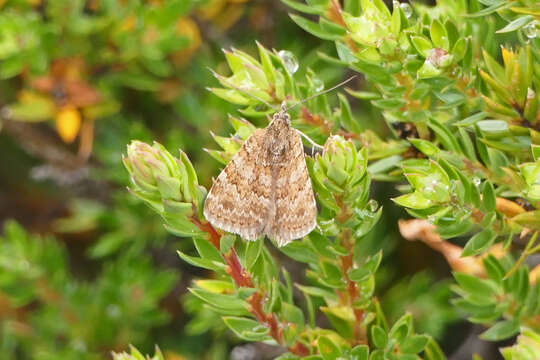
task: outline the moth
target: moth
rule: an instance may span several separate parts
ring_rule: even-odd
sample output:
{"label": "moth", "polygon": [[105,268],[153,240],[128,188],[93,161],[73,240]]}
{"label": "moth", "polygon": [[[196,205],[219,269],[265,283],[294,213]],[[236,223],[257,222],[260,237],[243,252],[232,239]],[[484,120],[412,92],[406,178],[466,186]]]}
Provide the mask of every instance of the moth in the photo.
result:
{"label": "moth", "polygon": [[274,114],[271,122],[265,129],[257,129],[245,142],[239,151],[219,175],[209,192],[204,205],[204,216],[214,226],[223,230],[240,235],[244,239],[253,241],[264,235],[276,241],[279,247],[285,245],[295,239],[302,238],[311,232],[316,226],[317,209],[311,182],[306,164],[301,133],[291,126],[291,121],[284,101],[279,112]]}
{"label": "moth", "polygon": [[[208,194],[204,206],[204,216],[215,227],[238,235],[247,240],[253,241],[264,235],[276,241],[279,246],[283,246],[310,233],[317,225],[317,207],[308,170],[306,164],[302,139],[303,134],[291,126],[291,121],[285,101],[279,111],[274,114],[271,123],[265,128],[256,130],[245,142],[239,151],[218,176]],[[322,94],[329,92],[352,80],[355,76],[331,88],[293,105],[291,108]]]}

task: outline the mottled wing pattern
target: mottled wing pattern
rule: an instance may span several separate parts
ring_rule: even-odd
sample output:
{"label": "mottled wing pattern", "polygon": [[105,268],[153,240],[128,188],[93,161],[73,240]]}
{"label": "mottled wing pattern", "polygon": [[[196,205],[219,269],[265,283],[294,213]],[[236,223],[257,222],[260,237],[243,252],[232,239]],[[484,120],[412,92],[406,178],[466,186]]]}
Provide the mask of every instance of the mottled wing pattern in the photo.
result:
{"label": "mottled wing pattern", "polygon": [[290,128],[290,147],[284,162],[275,168],[275,218],[273,224],[267,232],[268,236],[276,240],[279,246],[283,246],[295,239],[301,238],[307,235],[315,228],[316,224],[317,209],[311,182],[305,160],[302,141],[300,133],[295,128]]}
{"label": "mottled wing pattern", "polygon": [[206,199],[204,207],[204,214],[208,221],[220,229],[237,234],[248,240],[255,240],[262,235],[267,219],[268,212],[272,202],[271,198],[272,180],[271,170],[269,166],[263,166],[262,157],[265,133],[265,129],[258,129],[248,138],[239,151],[216,179]]}

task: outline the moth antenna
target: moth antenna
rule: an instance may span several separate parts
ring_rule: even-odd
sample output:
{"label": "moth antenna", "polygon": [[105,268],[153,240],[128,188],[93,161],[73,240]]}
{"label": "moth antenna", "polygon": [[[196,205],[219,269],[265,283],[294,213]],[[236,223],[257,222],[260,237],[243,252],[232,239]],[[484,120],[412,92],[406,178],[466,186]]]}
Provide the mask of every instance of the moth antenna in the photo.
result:
{"label": "moth antenna", "polygon": [[279,109],[275,106],[267,102],[261,98],[238,87],[230,82],[224,77],[215,72],[212,68],[208,68],[212,73],[215,77],[224,82],[228,84],[227,85],[244,94],[259,101],[267,106],[272,109],[276,110]]}
{"label": "moth antenna", "polygon": [[286,111],[288,111],[293,108],[310,100],[314,98],[332,91],[346,84],[355,78],[356,78],[357,75],[353,75],[353,76],[342,82],[336,85],[331,88],[315,94],[307,98],[302,100],[286,109]]}
{"label": "moth antenna", "polygon": [[308,136],[302,132],[298,130],[297,130],[303,138],[305,138],[312,146],[312,157],[314,156],[315,148],[322,150],[324,149],[324,146],[322,146],[318,144]]}

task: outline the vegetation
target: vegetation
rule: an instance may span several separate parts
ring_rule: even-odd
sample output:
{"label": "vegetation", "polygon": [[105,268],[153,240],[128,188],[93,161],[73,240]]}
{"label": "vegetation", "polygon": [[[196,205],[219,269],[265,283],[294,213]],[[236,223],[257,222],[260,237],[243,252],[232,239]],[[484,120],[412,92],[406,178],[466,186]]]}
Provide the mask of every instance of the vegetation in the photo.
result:
{"label": "vegetation", "polygon": [[[12,1],[0,2],[0,74],[3,95],[1,149],[10,154],[1,165],[15,169],[1,180],[8,203],[50,214],[39,220],[22,212],[9,213],[27,228],[6,220],[0,243],[2,350],[7,359],[144,359],[143,353],[155,353],[151,359],[264,359],[437,359],[458,358],[522,360],[540,358],[540,268],[538,264],[540,217],[540,6],[534,0],[440,0],[435,3],[386,3],[381,0],[283,0],[279,2],[207,1]],[[201,213],[212,180],[258,126],[263,128],[282,101],[292,105],[318,94],[290,111],[292,124],[324,149],[305,152],[318,206],[318,227],[304,238],[280,248],[267,238],[249,242],[213,227]],[[353,74],[358,77],[338,91],[317,95]],[[25,197],[46,196],[45,204],[32,205]]]}

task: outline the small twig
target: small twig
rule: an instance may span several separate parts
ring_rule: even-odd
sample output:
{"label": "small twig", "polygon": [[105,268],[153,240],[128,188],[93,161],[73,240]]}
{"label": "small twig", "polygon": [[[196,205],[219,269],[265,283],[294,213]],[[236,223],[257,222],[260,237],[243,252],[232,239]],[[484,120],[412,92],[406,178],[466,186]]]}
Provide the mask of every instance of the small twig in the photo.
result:
{"label": "small twig", "polygon": [[[538,237],[538,231],[536,231],[530,239],[526,247],[521,254],[519,258],[514,265],[508,272],[504,277],[504,279],[506,279],[510,277],[525,261],[528,257],[530,255],[537,251],[536,249],[540,246],[538,246],[534,248],[532,248],[535,244]],[[531,247],[533,251],[531,251]]]}

